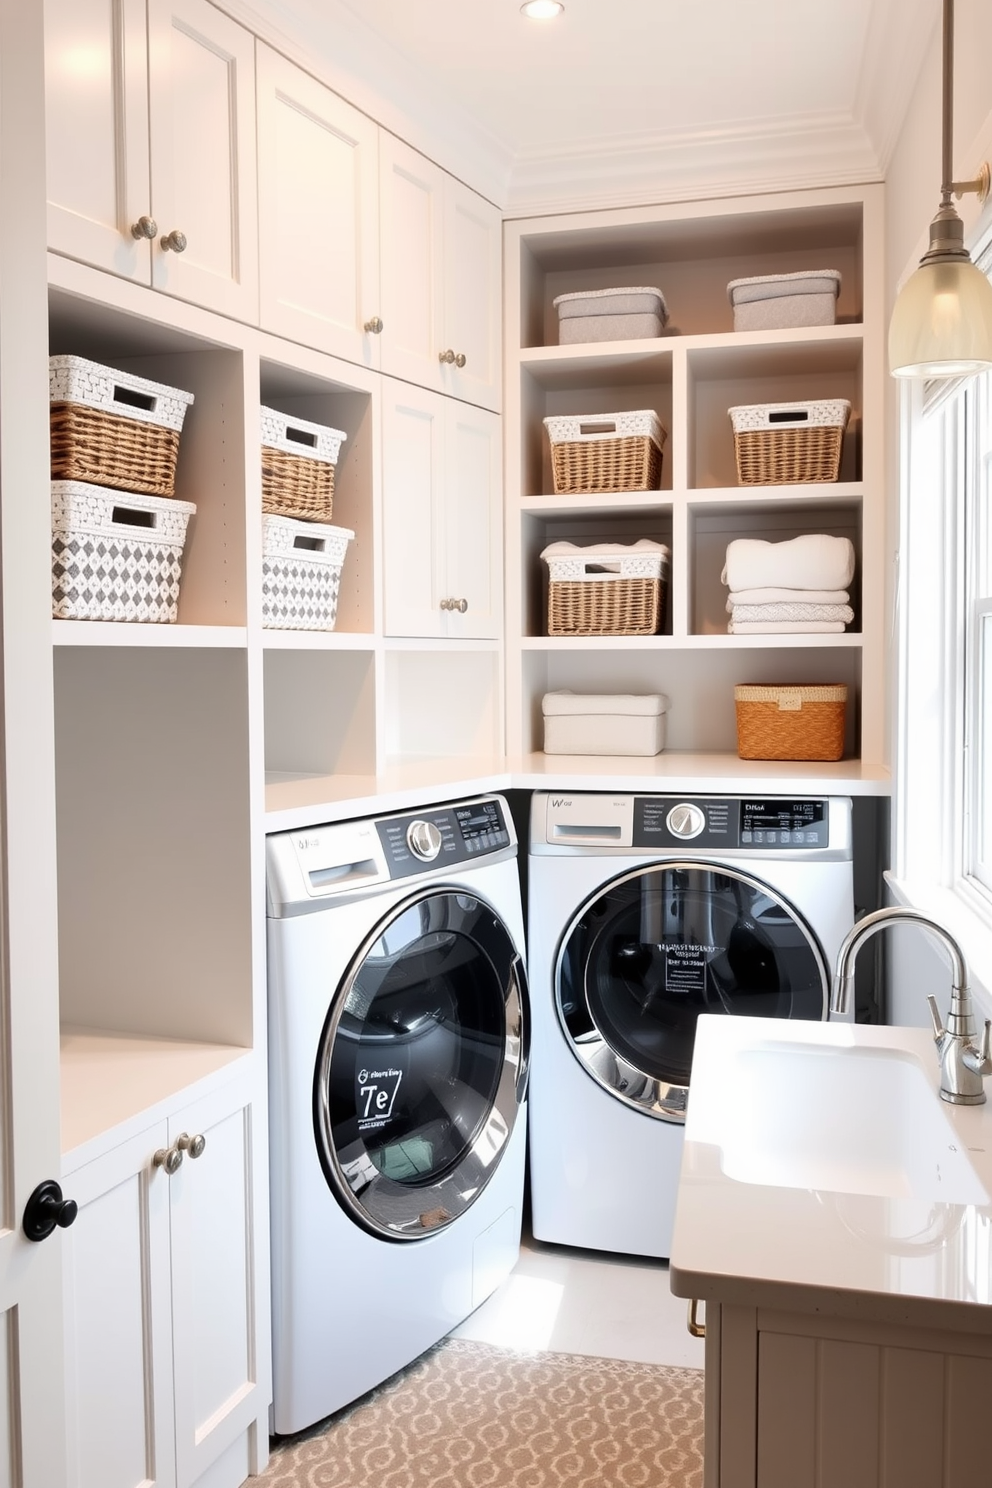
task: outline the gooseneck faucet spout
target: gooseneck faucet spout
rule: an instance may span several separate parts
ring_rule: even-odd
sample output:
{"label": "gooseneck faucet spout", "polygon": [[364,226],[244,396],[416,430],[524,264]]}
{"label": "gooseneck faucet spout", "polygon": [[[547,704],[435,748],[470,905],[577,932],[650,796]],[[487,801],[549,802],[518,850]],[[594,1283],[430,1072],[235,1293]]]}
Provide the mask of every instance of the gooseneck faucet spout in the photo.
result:
{"label": "gooseneck faucet spout", "polygon": [[894,905],[876,911],[859,920],[846,937],[838,953],[831,1002],[831,1013],[844,1014],[848,1011],[856,957],[863,944],[878,931],[893,923],[911,923],[929,932],[943,944],[951,960],[952,972],[951,1000],[946,1029],[942,1024],[934,996],[927,996],[941,1070],[940,1097],[950,1103],[975,1105],[985,1102],[984,1076],[992,1073],[990,1046],[991,1022],[986,1019],[980,1048],[975,1043],[977,1033],[965,960],[956,940],[940,925],[912,909]]}

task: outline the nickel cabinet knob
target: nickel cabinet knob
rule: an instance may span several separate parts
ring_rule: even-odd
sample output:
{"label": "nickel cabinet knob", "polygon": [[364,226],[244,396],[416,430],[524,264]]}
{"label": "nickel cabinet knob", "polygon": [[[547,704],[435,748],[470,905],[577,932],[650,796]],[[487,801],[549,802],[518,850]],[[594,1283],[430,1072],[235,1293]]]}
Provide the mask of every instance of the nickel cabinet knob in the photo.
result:
{"label": "nickel cabinet knob", "polygon": [[453,364],[456,359],[456,355],[453,349],[449,348],[439,353],[439,362],[442,364]]}
{"label": "nickel cabinet knob", "polygon": [[153,240],[158,234],[157,224],[153,218],[147,215],[142,215],[136,222],[131,224],[130,230],[132,237],[138,240],[146,239]]}
{"label": "nickel cabinet knob", "polygon": [[381,333],[383,329],[383,321],[379,316],[375,316],[364,323],[364,329],[367,333],[377,335]]}
{"label": "nickel cabinet knob", "polygon": [[191,1136],[183,1132],[176,1140],[176,1147],[182,1151],[186,1151],[192,1160],[198,1159],[205,1149],[205,1137],[202,1133]]}
{"label": "nickel cabinet knob", "polygon": [[465,613],[468,608],[468,601],[464,598],[447,598],[440,601],[440,609],[446,611],[456,611],[460,613]]}
{"label": "nickel cabinet knob", "polygon": [[178,254],[183,253],[187,246],[187,237],[179,230],[173,230],[161,238],[160,244],[163,251],[172,251]]}
{"label": "nickel cabinet knob", "polygon": [[152,1159],[154,1167],[162,1167],[170,1177],[182,1166],[184,1155],[177,1142],[168,1148],[161,1148],[156,1150]]}
{"label": "nickel cabinet knob", "polygon": [[466,364],[466,356],[462,353],[458,353],[454,359],[455,366],[462,369]]}

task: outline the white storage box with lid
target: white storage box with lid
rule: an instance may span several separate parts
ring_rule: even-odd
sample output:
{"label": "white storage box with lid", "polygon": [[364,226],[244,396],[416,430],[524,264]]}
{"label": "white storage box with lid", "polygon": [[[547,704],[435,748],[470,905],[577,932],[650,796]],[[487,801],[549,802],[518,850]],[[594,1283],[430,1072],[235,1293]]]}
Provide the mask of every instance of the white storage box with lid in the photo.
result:
{"label": "white storage box with lid", "polygon": [[735,331],[766,330],[835,324],[837,303],[842,275],[837,270],[809,270],[785,275],[758,276],[733,280],[728,285],[728,293],[734,312],[734,327]]}
{"label": "white storage box with lid", "polygon": [[559,344],[646,338],[660,336],[668,321],[667,305],[660,290],[653,287],[638,286],[629,288],[622,287],[569,293],[557,296],[552,303],[559,313]]}
{"label": "white storage box with lid", "polygon": [[182,560],[189,519],[197,510],[192,503],[118,490],[78,481],[53,481],[51,485],[52,511],[52,611],[54,618],[169,623],[177,619]]}
{"label": "white storage box with lid", "polygon": [[664,695],[581,695],[566,690],[545,693],[542,704],[544,723],[544,753],[551,754],[637,756],[654,756],[665,748],[666,718],[669,702]]}
{"label": "white storage box with lid", "polygon": [[298,519],[329,523],[332,515],[335,471],[341,445],[347,437],[343,431],[290,416],[263,406],[260,410],[262,456],[262,508],[265,513]]}
{"label": "white storage box with lid", "polygon": [[355,532],[342,528],[268,514],[263,516],[262,623],[264,628],[316,631],[330,631],[335,627],[341,573],[348,545]]}
{"label": "white storage box with lid", "polygon": [[72,480],[167,498],[173,497],[180,436],[188,407],[194,402],[193,394],[72,355],[49,358],[51,469],[52,480]]}

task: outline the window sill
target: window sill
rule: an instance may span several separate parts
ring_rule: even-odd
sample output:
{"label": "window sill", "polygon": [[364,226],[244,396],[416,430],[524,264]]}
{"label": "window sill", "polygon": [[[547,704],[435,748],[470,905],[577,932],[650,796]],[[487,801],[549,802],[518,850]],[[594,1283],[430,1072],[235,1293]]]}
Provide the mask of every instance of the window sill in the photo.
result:
{"label": "window sill", "polygon": [[968,966],[977,1013],[983,1018],[992,1018],[992,918],[983,913],[983,907],[951,889],[908,879],[898,879],[888,872],[885,876],[891,899],[894,903],[915,909],[945,928],[958,943]]}

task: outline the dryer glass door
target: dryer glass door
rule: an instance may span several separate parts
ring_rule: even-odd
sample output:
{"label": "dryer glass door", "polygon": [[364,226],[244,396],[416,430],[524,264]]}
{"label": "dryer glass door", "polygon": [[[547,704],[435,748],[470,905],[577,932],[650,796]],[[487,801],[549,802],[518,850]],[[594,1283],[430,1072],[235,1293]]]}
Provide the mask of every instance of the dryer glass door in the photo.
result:
{"label": "dryer glass door", "polygon": [[371,936],[352,963],[327,1015],[315,1071],[314,1110],[318,1150],[331,1189],[356,1219],[373,1232],[392,1239],[421,1239],[458,1217],[479,1196],[500,1161],[525,1092],[524,977],[521,960],[507,927],[490,905],[466,892],[429,890],[401,905]]}
{"label": "dryer glass door", "polygon": [[758,880],[734,870],[687,863],[642,869],[611,882],[583,907],[567,932],[558,959],[555,984],[559,1017],[574,1053],[593,1077],[621,1099],[663,1120],[684,1120],[697,1017],[701,1012],[821,1020],[828,1007],[829,975],[814,934],[787,902]]}

